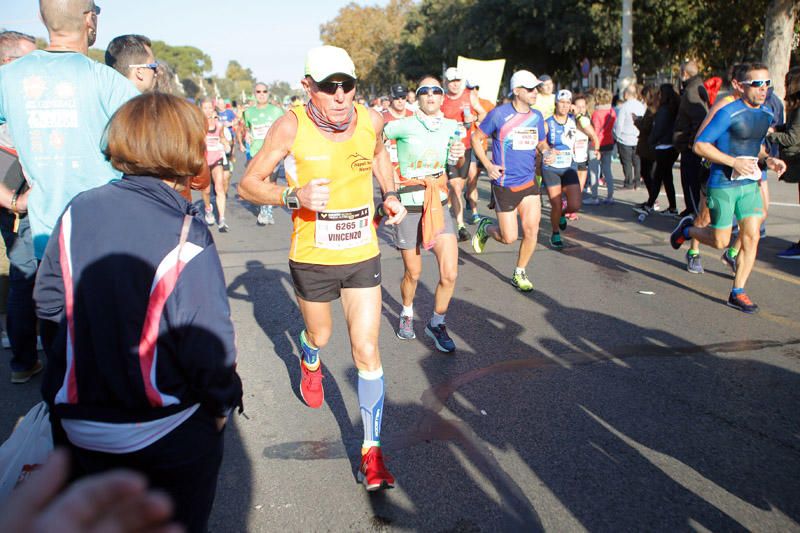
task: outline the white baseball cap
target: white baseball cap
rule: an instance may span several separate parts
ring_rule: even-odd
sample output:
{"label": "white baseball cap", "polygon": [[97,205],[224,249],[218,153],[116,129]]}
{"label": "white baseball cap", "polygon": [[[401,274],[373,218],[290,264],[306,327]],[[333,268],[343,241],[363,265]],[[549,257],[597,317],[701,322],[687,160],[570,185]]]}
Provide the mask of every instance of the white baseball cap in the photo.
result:
{"label": "white baseball cap", "polygon": [[565,100],[566,100],[571,102],[573,97],[573,96],[570,90],[563,89],[557,92],[556,101]]}
{"label": "white baseball cap", "polygon": [[308,51],[305,64],[305,75],[309,76],[317,82],[322,81],[335,74],[341,74],[357,80],[354,64],[348,53],[342,48],[327,45],[314,48]]}
{"label": "white baseball cap", "polygon": [[455,67],[449,67],[445,72],[445,77],[444,75],[446,81],[461,80],[462,76],[459,70]]}
{"label": "white baseball cap", "polygon": [[532,89],[539,86],[542,82],[532,73],[526,70],[520,70],[513,74],[510,81],[511,90],[512,90],[518,87],[523,87],[527,89]]}

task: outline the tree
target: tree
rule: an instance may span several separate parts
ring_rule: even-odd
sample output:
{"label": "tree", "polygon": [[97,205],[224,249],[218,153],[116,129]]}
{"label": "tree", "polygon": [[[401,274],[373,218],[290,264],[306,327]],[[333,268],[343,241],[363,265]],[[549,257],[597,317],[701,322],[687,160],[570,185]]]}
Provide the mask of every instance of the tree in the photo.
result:
{"label": "tree", "polygon": [[356,72],[361,86],[387,86],[396,80],[396,68],[392,68],[396,61],[387,58],[387,52],[397,45],[406,22],[406,16],[413,6],[412,0],[390,0],[386,7],[372,6],[360,6],[353,2],[340,9],[335,19],[320,26],[320,38],[324,44],[341,47],[348,51],[356,67]]}
{"label": "tree", "polygon": [[236,60],[230,60],[226,69],[226,78],[234,82],[243,81],[254,84],[255,80],[251,69],[242,67]]}
{"label": "tree", "polygon": [[765,31],[764,44],[761,61],[767,65],[775,88],[775,93],[782,99],[785,95],[785,89],[784,85],[785,77],[790,65],[792,46],[794,42],[795,27],[799,6],[795,0],[772,0],[767,10],[765,21]]}
{"label": "tree", "polygon": [[88,51],[88,56],[95,61],[101,63],[105,64],[105,51],[97,48],[90,48]]}
{"label": "tree", "polygon": [[193,78],[197,78],[202,77],[204,73],[211,71],[212,67],[212,63],[211,58],[198,48],[187,46],[171,46],[161,41],[153,41],[151,47],[154,55],[157,59],[167,62],[176,72],[180,79]]}

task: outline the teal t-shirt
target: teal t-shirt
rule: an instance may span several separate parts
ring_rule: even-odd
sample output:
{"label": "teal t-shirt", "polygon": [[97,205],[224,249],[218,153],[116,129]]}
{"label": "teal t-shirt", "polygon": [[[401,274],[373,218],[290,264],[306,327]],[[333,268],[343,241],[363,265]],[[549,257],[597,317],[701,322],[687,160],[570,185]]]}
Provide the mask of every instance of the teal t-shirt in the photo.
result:
{"label": "teal t-shirt", "polygon": [[[454,120],[443,118],[433,118],[425,122],[415,113],[411,116],[389,122],[384,126],[384,134],[388,140],[396,140],[400,180],[396,185],[404,206],[420,206],[423,202],[425,191],[403,192],[403,181],[419,178],[445,171],[447,162],[449,147],[453,139],[460,139],[459,130],[460,124]],[[444,194],[442,200],[447,201]]]}
{"label": "teal t-shirt", "polygon": [[249,107],[244,112],[244,119],[245,125],[251,135],[250,150],[250,156],[253,158],[263,145],[266,136],[269,129],[276,120],[284,114],[283,110],[273,105],[269,104],[262,108],[255,106]]}
{"label": "teal t-shirt", "polygon": [[404,205],[421,205],[423,194],[414,194],[414,198],[406,198],[401,189],[405,180],[414,179],[445,171],[450,143],[458,136],[459,123],[454,120],[445,118],[433,119],[427,124],[416,115],[388,122],[384,127],[384,133],[387,139],[396,140],[397,146],[400,181],[397,185]]}
{"label": "teal t-shirt", "polygon": [[0,68],[0,125],[5,122],[32,190],[28,200],[28,210],[36,258],[42,258],[48,239],[57,220],[68,204],[77,194],[119,178],[121,173],[112,168],[103,155],[101,144],[104,130],[111,116],[123,103],[140,94],[131,82],[114,70],[77,52],[50,52],[38,50]]}

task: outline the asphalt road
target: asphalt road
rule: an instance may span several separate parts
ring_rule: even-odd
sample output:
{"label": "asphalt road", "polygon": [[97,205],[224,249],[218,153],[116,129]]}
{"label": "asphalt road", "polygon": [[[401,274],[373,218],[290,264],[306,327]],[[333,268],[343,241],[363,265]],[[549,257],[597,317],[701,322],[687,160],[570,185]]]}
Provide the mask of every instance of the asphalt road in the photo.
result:
{"label": "asphalt road", "polygon": [[[588,206],[563,234],[567,247],[561,252],[539,244],[528,271],[535,292],[520,294],[508,283],[518,248],[490,242],[480,257],[462,243],[457,290],[446,321],[458,348],[454,356],[438,353],[421,330],[431,311],[437,277],[434,256],[424,253],[424,268],[415,303],[417,340],[401,341],[393,333],[399,316],[402,261],[382,229],[383,309],[380,343],[387,389],[383,436],[384,450],[399,485],[394,490],[369,495],[354,481],[362,435],[355,375],[340,304],[333,304],[334,336],[321,355],[325,368],[326,405],[311,411],[300,401],[297,335],[302,327],[288,272],[289,214],[277,209],[275,226],[256,227],[254,207],[230,197],[229,234],[214,233],[225,271],[239,348],[239,370],[245,386],[245,416],[236,416],[227,427],[226,448],[211,525],[213,531],[581,531],[800,531],[800,307],[800,261],[779,260],[774,255],[800,237],[797,188],[771,179],[771,214],[747,292],[763,311],[753,317],[724,306],[732,279],[715,250],[702,249],[706,274],[686,273],[683,252],[670,249],[666,238],[675,221],[654,215],[639,225],[630,204],[644,200],[644,191],[618,191],[616,206]],[[38,398],[38,379],[25,386],[10,386],[7,365],[0,370],[0,435],[8,435],[14,423]],[[486,214],[487,182],[481,181],[481,212]],[[543,217],[540,243],[549,238],[549,219]]]}

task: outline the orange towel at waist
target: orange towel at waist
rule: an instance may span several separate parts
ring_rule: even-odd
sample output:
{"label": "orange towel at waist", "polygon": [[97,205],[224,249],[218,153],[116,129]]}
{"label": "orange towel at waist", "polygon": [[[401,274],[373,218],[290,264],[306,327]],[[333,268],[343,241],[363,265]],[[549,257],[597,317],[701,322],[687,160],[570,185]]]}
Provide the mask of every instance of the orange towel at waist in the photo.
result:
{"label": "orange towel at waist", "polygon": [[434,246],[436,238],[444,229],[444,209],[439,192],[448,193],[447,178],[443,171],[436,174],[419,178],[404,180],[402,186],[425,186],[425,191],[422,210],[422,242],[424,249],[430,249]]}

